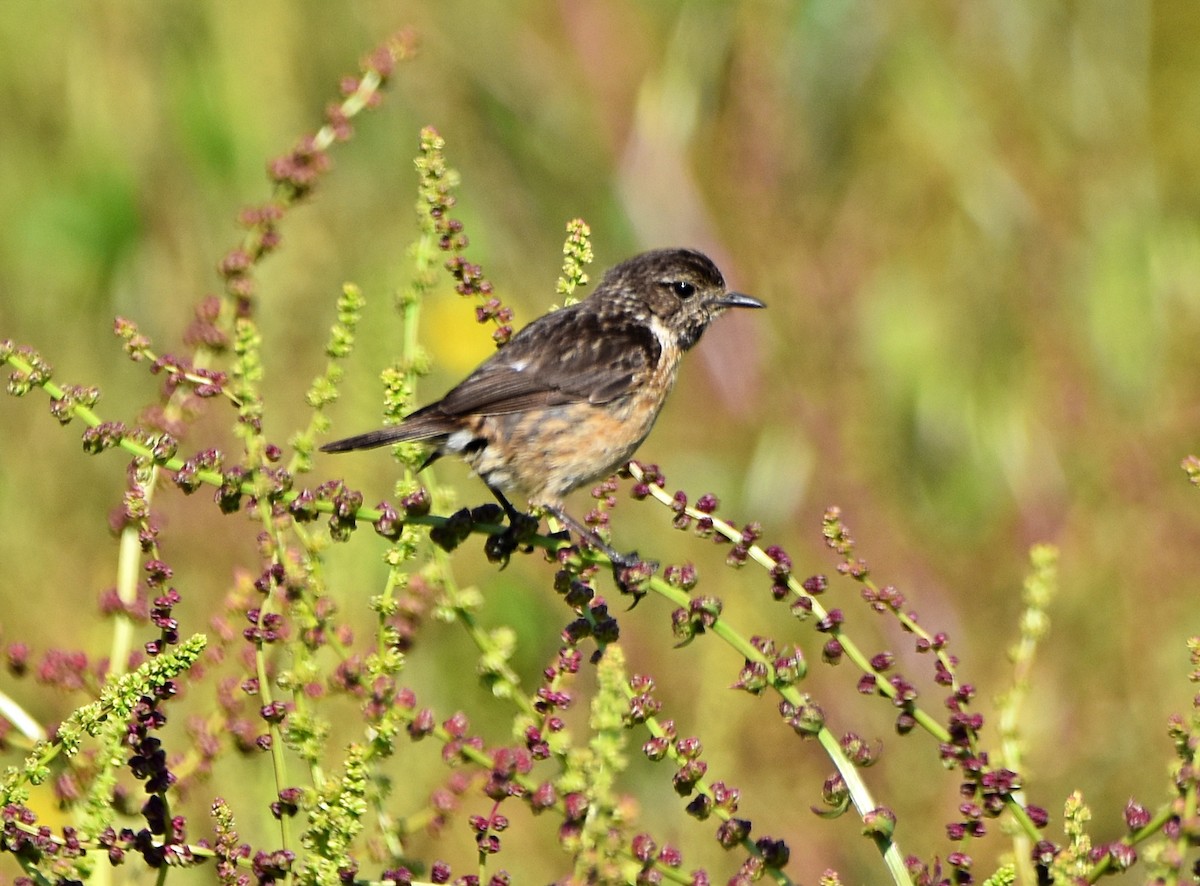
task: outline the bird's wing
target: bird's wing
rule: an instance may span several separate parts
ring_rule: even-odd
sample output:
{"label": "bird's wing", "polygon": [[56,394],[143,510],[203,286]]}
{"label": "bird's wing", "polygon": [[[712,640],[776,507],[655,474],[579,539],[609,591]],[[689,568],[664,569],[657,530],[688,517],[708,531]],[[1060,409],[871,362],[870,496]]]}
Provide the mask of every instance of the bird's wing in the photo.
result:
{"label": "bird's wing", "polygon": [[439,401],[415,413],[437,413],[451,418],[473,414],[508,414],[531,408],[582,402],[604,404],[635,388],[658,364],[663,347],[654,331],[647,324],[599,314],[585,301],[538,318]]}

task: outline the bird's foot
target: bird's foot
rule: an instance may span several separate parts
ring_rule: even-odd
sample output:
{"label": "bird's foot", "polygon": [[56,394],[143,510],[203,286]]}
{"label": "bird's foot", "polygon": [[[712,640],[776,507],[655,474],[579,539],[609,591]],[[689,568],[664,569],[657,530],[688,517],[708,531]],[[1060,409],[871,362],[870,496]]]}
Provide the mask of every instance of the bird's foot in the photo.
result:
{"label": "bird's foot", "polygon": [[539,524],[538,518],[514,510],[509,515],[509,525],[503,532],[488,536],[484,546],[485,554],[489,562],[502,564],[501,568],[506,566],[513,552],[519,549],[529,552],[532,548],[528,541],[536,534]]}

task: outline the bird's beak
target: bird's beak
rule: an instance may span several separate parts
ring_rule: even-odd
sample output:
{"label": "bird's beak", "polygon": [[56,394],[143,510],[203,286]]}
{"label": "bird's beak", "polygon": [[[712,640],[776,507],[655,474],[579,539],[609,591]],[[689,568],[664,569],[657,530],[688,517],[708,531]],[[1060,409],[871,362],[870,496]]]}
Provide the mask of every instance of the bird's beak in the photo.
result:
{"label": "bird's beak", "polygon": [[731,291],[726,293],[715,301],[717,305],[724,307],[766,308],[766,304],[761,301],[746,294]]}

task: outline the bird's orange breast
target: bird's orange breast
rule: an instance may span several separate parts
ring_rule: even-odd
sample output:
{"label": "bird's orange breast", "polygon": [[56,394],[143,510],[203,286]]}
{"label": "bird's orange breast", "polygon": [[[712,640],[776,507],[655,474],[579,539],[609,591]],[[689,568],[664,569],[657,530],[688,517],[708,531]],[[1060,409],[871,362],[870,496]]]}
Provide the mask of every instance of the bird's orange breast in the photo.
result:
{"label": "bird's orange breast", "polygon": [[677,354],[671,354],[627,395],[600,405],[581,402],[525,410],[519,413],[476,417],[472,431],[490,442],[475,452],[463,454],[474,471],[492,485],[506,491],[517,490],[534,506],[560,504],[564,496],[577,487],[605,478],[629,460],[650,431],[674,382],[679,362]]}

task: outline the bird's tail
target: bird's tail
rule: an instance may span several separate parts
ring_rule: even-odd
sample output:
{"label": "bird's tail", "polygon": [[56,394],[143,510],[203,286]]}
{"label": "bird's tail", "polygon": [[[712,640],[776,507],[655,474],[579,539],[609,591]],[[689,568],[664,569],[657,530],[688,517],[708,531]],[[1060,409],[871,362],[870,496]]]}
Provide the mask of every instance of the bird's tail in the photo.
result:
{"label": "bird's tail", "polygon": [[332,453],[375,448],[394,443],[414,440],[427,439],[430,435],[427,429],[400,424],[330,442],[320,447],[322,452]]}

